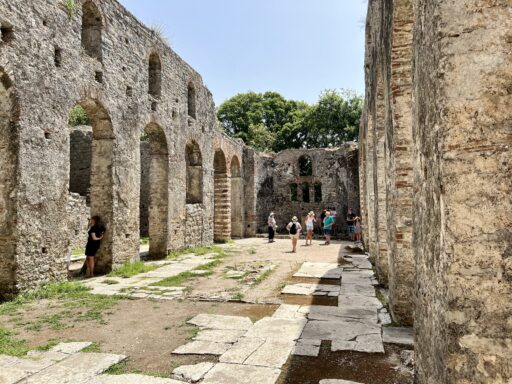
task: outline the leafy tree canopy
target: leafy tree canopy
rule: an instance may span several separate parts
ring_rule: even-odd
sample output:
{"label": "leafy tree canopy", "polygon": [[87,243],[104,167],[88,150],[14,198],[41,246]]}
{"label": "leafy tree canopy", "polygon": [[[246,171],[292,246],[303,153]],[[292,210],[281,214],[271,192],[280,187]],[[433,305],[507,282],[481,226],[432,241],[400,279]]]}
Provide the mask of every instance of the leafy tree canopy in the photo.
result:
{"label": "leafy tree canopy", "polygon": [[290,148],[309,148],[338,146],[344,142],[357,139],[359,126],[362,110],[362,98],[354,93],[346,91],[326,90],[320,96],[318,103],[311,105],[301,101],[287,100],[277,92],[256,93],[252,92],[239,94],[226,101],[218,108],[217,116],[223,129],[230,136],[243,139],[246,144],[262,151],[278,151]]}

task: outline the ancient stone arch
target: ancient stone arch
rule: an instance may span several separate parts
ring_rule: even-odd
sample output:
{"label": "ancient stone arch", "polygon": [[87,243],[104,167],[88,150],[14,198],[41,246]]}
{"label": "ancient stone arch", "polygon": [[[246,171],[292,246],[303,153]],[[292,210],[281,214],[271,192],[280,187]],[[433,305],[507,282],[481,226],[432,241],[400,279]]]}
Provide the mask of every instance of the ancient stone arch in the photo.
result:
{"label": "ancient stone arch", "polygon": [[229,240],[231,236],[231,186],[227,171],[227,164],[225,155],[222,149],[216,149],[214,157],[214,241],[219,242],[224,242]]}
{"label": "ancient stone arch", "polygon": [[17,235],[16,221],[17,213],[17,200],[15,191],[17,187],[17,160],[18,156],[16,140],[17,141],[16,103],[14,87],[12,81],[2,68],[0,68],[0,245],[2,252],[0,259],[0,299],[8,298],[17,292],[17,272],[15,256],[16,255]]}
{"label": "ancient stone arch", "polygon": [[168,212],[169,202],[169,157],[167,139],[164,131],[157,123],[150,123],[145,127],[144,132],[149,142],[150,149],[149,180],[149,224],[149,257],[153,259],[165,258],[167,255],[169,231],[169,216]]}
{"label": "ancient stone arch", "polygon": [[241,167],[239,158],[235,155],[231,160],[231,230],[231,238],[243,238],[243,205],[242,201],[243,195],[243,182],[241,172]]}
{"label": "ancient stone arch", "polygon": [[92,139],[90,175],[90,202],[91,216],[100,216],[106,225],[107,230],[101,244],[100,250],[96,256],[96,268],[99,273],[109,272],[112,268],[113,260],[112,240],[113,236],[113,226],[114,219],[113,215],[114,197],[114,156],[115,136],[111,120],[108,112],[99,101],[91,99],[85,99],[77,103],[83,107],[89,117],[92,128]]}
{"label": "ancient stone arch", "polygon": [[91,0],[84,2],[82,8],[82,46],[86,54],[102,63],[103,58],[102,45],[102,36],[103,22],[101,13],[97,5]]}

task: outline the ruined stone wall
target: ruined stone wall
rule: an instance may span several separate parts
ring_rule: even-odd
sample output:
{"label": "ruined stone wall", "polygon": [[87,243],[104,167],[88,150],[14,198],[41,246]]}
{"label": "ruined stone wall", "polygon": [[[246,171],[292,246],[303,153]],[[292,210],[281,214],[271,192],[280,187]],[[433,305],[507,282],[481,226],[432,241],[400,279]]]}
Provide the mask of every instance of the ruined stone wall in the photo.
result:
{"label": "ruined stone wall", "polygon": [[[358,159],[357,144],[347,144],[343,147],[335,149],[287,150],[274,155],[261,158],[260,168],[257,173],[258,181],[258,228],[260,232],[266,232],[268,215],[272,210],[275,214],[278,225],[278,232],[286,232],[285,227],[294,215],[299,217],[302,221],[310,211],[319,211],[326,208],[336,207],[337,213],[337,231],[342,235],[346,235],[346,229],[345,220],[348,208],[352,207],[358,214],[359,210],[359,188]],[[309,157],[312,162],[311,175],[300,175],[299,159],[305,156]],[[297,185],[297,195],[293,202],[291,192],[292,185]],[[315,185],[321,186],[321,195],[316,193]],[[310,201],[305,201],[307,193]]]}
{"label": "ruined stone wall", "polygon": [[[39,0],[23,3],[0,0],[0,23],[4,32],[0,58],[0,69],[3,85],[1,105],[7,105],[15,94],[17,108],[9,108],[9,126],[14,127],[13,137],[4,134],[2,148],[15,148],[14,156],[8,156],[4,149],[0,168],[12,173],[18,186],[16,199],[9,202],[10,217],[16,224],[5,237],[6,260],[11,260],[6,272],[8,283],[2,284],[4,292],[25,289],[50,280],[63,278],[66,274],[63,262],[68,240],[61,235],[68,232],[66,216],[68,200],[70,138],[68,124],[68,113],[74,105],[81,104],[91,117],[93,134],[91,178],[91,214],[100,214],[105,219],[108,229],[98,256],[98,271],[107,271],[138,254],[140,174],[140,136],[149,123],[160,126],[168,143],[169,194],[168,232],[169,248],[186,246],[185,237],[196,243],[210,244],[213,239],[213,146],[215,115],[211,94],[203,85],[200,76],[163,43],[155,33],[141,24],[114,0],[92,1],[100,15],[96,18],[101,24],[101,39],[88,35],[87,39],[97,42],[96,51],[83,48],[82,35],[83,8],[79,5],[71,17],[59,1]],[[196,140],[202,152],[204,181],[203,203],[191,209],[185,208],[185,144]],[[151,93],[150,84],[150,54],[156,54],[160,61],[160,93]],[[185,229],[194,226],[198,210],[206,218],[201,236]],[[194,93],[194,104],[190,104],[188,95],[192,86]],[[4,190],[12,194],[12,188],[5,186]]]}
{"label": "ruined stone wall", "polygon": [[140,222],[139,224],[141,237],[149,237],[149,218],[150,196],[150,163],[151,159],[150,144],[149,142],[141,142],[140,146],[141,168],[140,195],[140,201],[139,205],[140,215]]}
{"label": "ruined stone wall", "polygon": [[80,249],[85,248],[88,236],[87,229],[88,231],[88,219],[90,216],[90,209],[86,202],[86,198],[75,193],[70,193],[67,208],[68,232],[69,244],[72,249]]}
{"label": "ruined stone wall", "polygon": [[[416,383],[423,384],[509,383],[512,378],[512,332],[510,320],[512,316],[512,280],[511,276],[512,222],[511,133],[512,121],[512,62],[510,58],[512,7],[506,2],[477,3],[464,0],[451,1],[401,0],[370,0],[367,24],[366,100],[360,139],[361,180],[369,226],[365,233],[365,242],[375,263],[379,264],[379,250],[384,238],[388,246],[390,306],[394,319],[410,324],[413,317],[416,331]],[[382,216],[386,217],[387,227],[381,225]],[[384,139],[384,153],[378,149]],[[384,135],[379,131],[384,120]]]}
{"label": "ruined stone wall", "polygon": [[69,190],[82,196],[87,197],[90,191],[90,181],[92,146],[92,127],[83,126],[70,129],[70,169]]}

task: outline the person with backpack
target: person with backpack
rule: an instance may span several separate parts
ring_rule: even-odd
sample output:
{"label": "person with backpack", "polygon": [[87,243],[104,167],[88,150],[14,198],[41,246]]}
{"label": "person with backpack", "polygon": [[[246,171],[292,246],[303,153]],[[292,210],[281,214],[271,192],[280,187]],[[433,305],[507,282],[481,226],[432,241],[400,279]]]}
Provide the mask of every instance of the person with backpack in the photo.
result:
{"label": "person with backpack", "polygon": [[300,232],[301,232],[302,228],[296,216],[294,216],[291,221],[286,227],[289,232],[291,240],[292,240],[292,253],[296,253],[296,249],[299,236]]}

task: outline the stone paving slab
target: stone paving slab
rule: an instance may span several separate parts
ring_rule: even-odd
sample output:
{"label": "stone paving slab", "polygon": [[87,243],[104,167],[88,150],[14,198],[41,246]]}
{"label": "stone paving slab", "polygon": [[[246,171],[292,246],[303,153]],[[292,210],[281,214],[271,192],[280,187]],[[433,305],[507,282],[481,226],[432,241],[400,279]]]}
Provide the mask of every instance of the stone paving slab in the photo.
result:
{"label": "stone paving slab", "polygon": [[181,346],[176,349],[172,352],[173,354],[184,355],[222,355],[233,345],[229,343],[220,343],[209,341],[196,340]]}
{"label": "stone paving slab", "polygon": [[377,323],[377,310],[375,309],[351,307],[353,308],[345,308],[311,305],[313,306],[303,306],[300,310],[304,312],[306,316],[309,320],[336,321],[343,321],[347,319],[358,319],[365,322]]}
{"label": "stone paving slab", "polygon": [[199,381],[213,368],[215,364],[210,362],[198,363],[200,364],[181,366],[173,370],[173,374],[179,379],[189,383],[194,383]]}
{"label": "stone paving slab", "polygon": [[212,368],[205,377],[203,384],[273,384],[276,382],[281,372],[279,369],[246,365],[232,364],[219,363]]}
{"label": "stone paving slab", "polygon": [[295,343],[292,341],[266,340],[264,344],[262,345],[252,354],[248,358],[243,364],[246,365],[250,365],[261,366],[280,369],[286,362],[294,347]]}
{"label": "stone paving slab", "polygon": [[250,355],[252,354],[265,343],[265,339],[257,338],[244,337],[236,343],[227,351],[219,358],[219,362],[226,363],[243,364]]}
{"label": "stone paving slab", "polygon": [[343,284],[340,286],[339,295],[342,296],[359,296],[376,297],[376,294],[374,286],[365,282],[366,283],[350,284]]}
{"label": "stone paving slab", "polygon": [[93,344],[90,342],[71,342],[67,343],[61,343],[57,345],[50,349],[50,351],[55,352],[59,352],[67,354],[74,354],[88,347]]}
{"label": "stone paving slab", "polygon": [[294,284],[285,286],[282,291],[282,294],[303,295],[328,295],[332,293],[336,296],[338,296],[340,291],[340,286],[335,285],[315,284],[309,284],[303,283],[301,284]]}
{"label": "stone paving slab", "polygon": [[383,308],[382,304],[376,297],[356,296],[338,296],[338,307],[343,308],[355,308],[360,309],[364,308],[369,309],[375,309],[377,310]]}
{"label": "stone paving slab", "polygon": [[299,271],[292,276],[297,277],[323,278],[327,279],[340,279],[342,275],[343,269],[339,267],[336,263],[305,262],[301,267]]}
{"label": "stone paving slab", "polygon": [[266,317],[256,322],[246,335],[246,337],[268,339],[291,340],[289,341],[297,340],[300,336],[307,322],[307,319],[286,319]]}
{"label": "stone paving slab", "polygon": [[296,344],[292,352],[293,355],[300,356],[307,356],[316,357],[319,355],[321,344],[321,340],[303,339],[299,339]]}
{"label": "stone paving slab", "polygon": [[235,343],[247,332],[244,330],[202,330],[192,339],[194,340],[211,341],[219,343]]}
{"label": "stone paving slab", "polygon": [[161,378],[155,377],[136,374],[125,374],[123,375],[103,375],[97,376],[86,383],[89,384],[182,384],[185,382],[166,378]]}
{"label": "stone paving slab", "polygon": [[48,351],[39,351],[35,350],[37,351],[30,351],[27,353],[27,357],[36,359],[41,360],[46,360],[56,362],[60,361],[68,357],[69,355],[65,353],[60,352]]}
{"label": "stone paving slab", "polygon": [[351,381],[334,379],[326,379],[320,381],[319,384],[363,384],[361,383]]}
{"label": "stone paving slab", "polygon": [[252,321],[248,317],[232,316],[215,315],[205,314],[200,314],[195,317],[187,322],[189,324],[195,325],[201,328],[207,329],[226,330],[249,330],[253,325]]}
{"label": "stone paving slab", "polygon": [[272,317],[274,318],[289,319],[302,319],[306,318],[306,314],[300,311],[301,307],[300,305],[283,304],[279,306],[279,307],[274,313]]}
{"label": "stone paving slab", "polygon": [[413,328],[399,327],[384,327],[383,330],[383,339],[384,343],[387,343],[403,345],[414,346],[414,332]]}
{"label": "stone paving slab", "polygon": [[377,325],[374,325],[357,321],[319,321],[314,320],[307,323],[301,336],[301,339],[328,340],[342,340],[347,341],[352,340],[361,335],[376,334],[381,334],[381,327]]}
{"label": "stone paving slab", "polygon": [[338,351],[352,351],[368,353],[386,353],[383,346],[382,339],[380,334],[372,334],[370,335],[364,335],[358,336],[355,341],[349,340],[333,340],[331,344],[331,351],[335,352]]}
{"label": "stone paving slab", "polygon": [[24,384],[88,384],[94,376],[102,373],[113,365],[122,361],[127,357],[120,355],[97,353],[77,353],[51,366],[40,372],[25,379]]}

